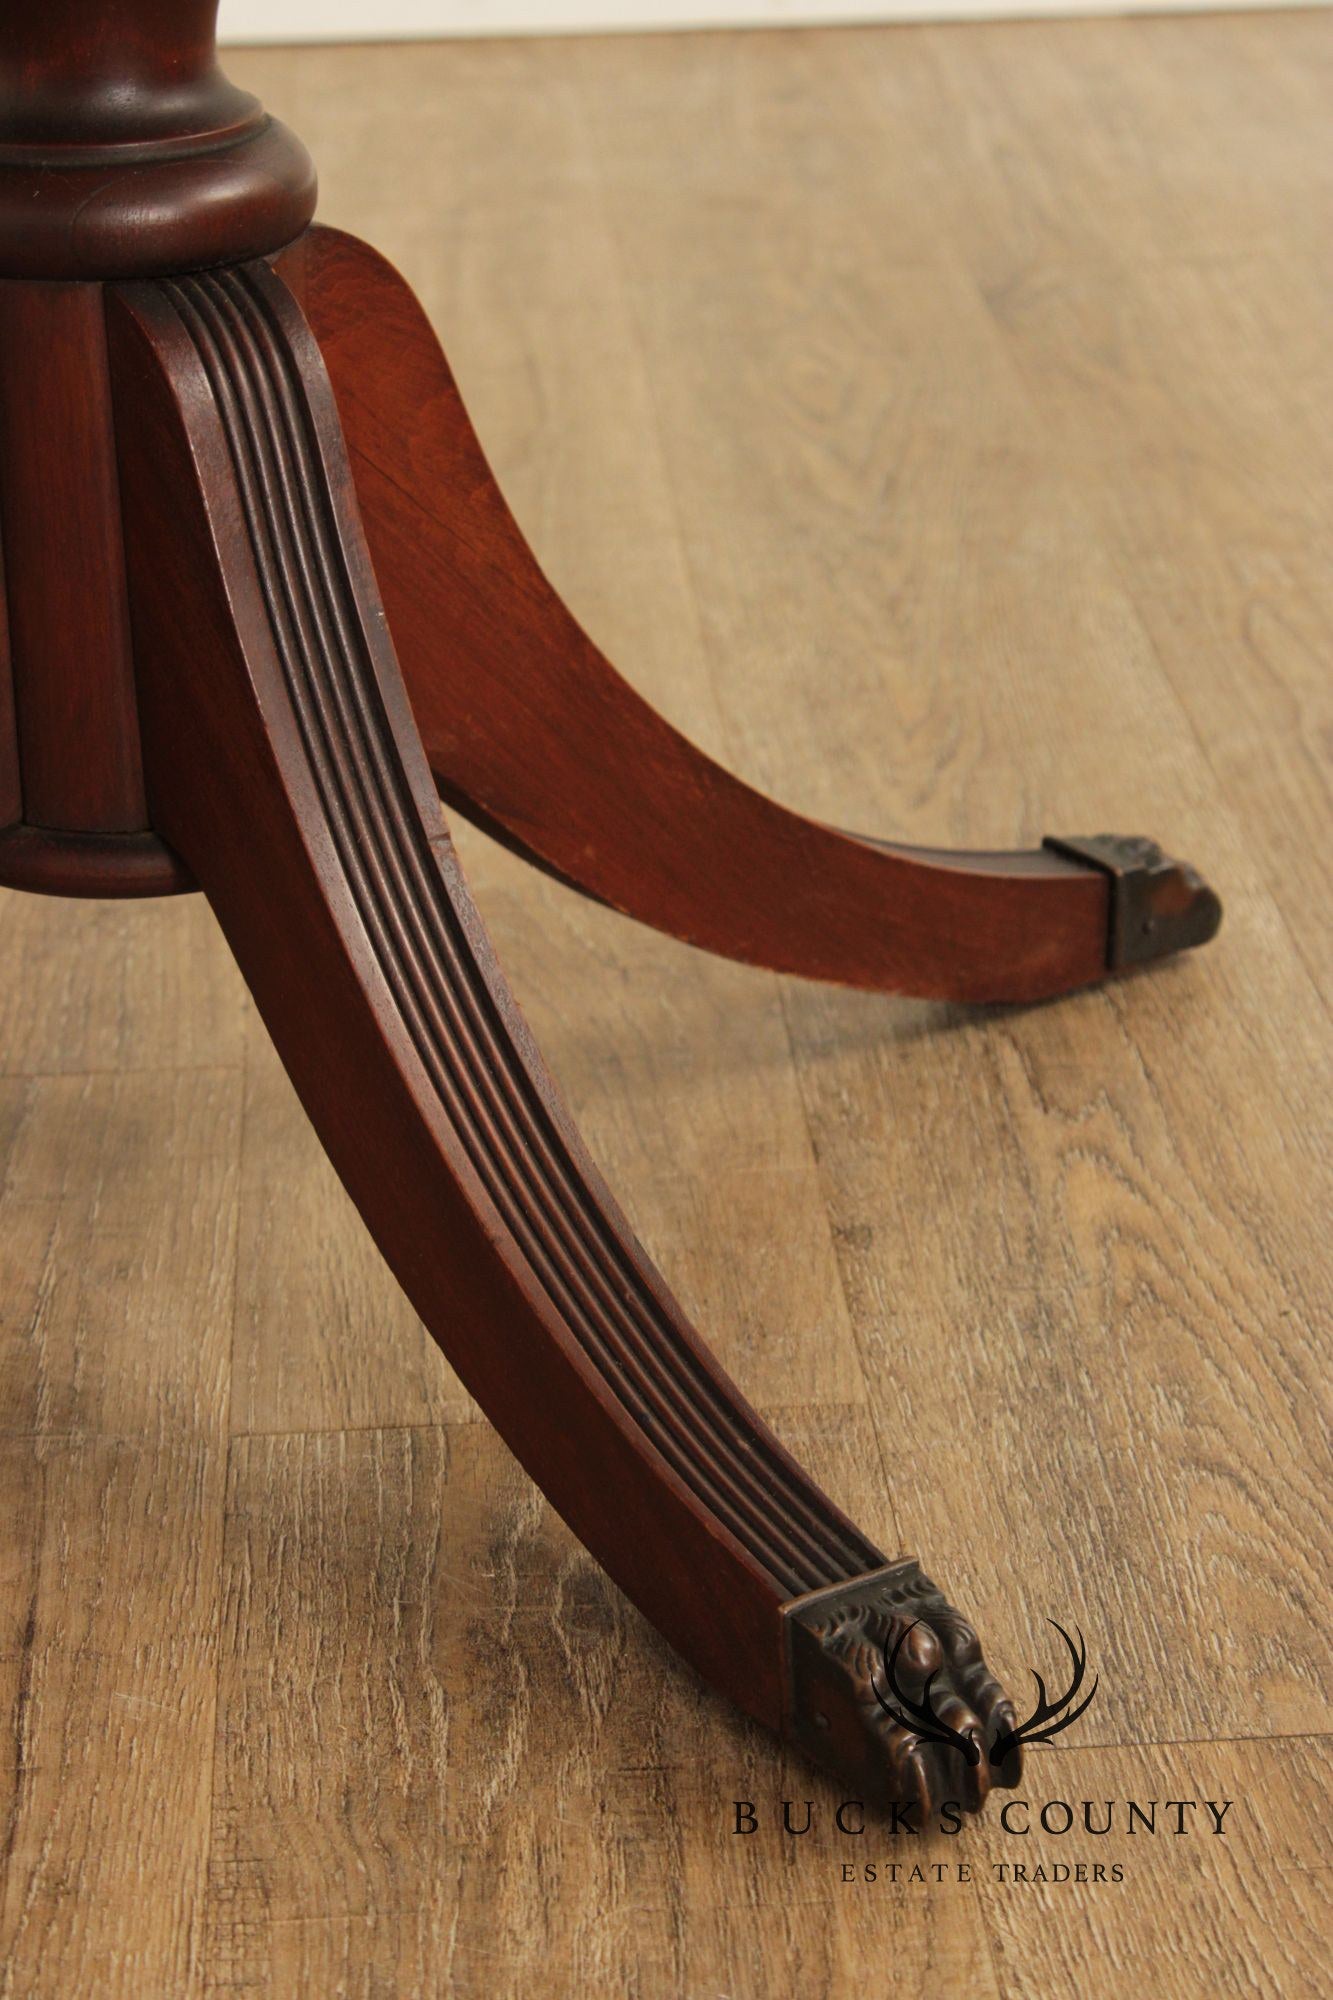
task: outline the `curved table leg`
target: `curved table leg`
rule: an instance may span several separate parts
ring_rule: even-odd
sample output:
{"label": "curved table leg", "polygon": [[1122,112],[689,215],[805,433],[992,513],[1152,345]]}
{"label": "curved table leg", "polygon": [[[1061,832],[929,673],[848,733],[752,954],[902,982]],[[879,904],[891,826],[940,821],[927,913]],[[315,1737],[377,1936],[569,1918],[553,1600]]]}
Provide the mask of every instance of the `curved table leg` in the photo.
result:
{"label": "curved table leg", "polygon": [[443,798],[518,851],[592,896],[691,943],[746,961],[859,986],[967,1001],[1038,999],[1101,979],[1109,970],[1205,941],[1217,929],[1221,904],[1191,869],[1166,859],[1152,843],[1100,836],[1007,855],[915,849],[849,835],[789,812],[741,782],[694,747],[632,690],[579,627],[538,567],[490,471],[429,323],[401,276],[374,250],[341,232],[314,226],[286,258],[329,369],[349,445],[370,550],[428,757]]}
{"label": "curved table leg", "polygon": [[[889,1562],[805,1475],[713,1361],[637,1244],[574,1131],[504,983],[444,832],[361,537],[333,402],[314,341],[286,288],[265,265],[117,288],[108,315],[149,803],[154,823],[205,889],[321,1140],[397,1277],[471,1391],[576,1533],[674,1646],[719,1689],[829,1765],[865,1799],[981,1804],[990,1783],[1016,1780],[1016,1755],[994,1772],[987,1752],[1014,1717],[969,1628],[911,1561]],[[880,1696],[931,1710],[921,1727],[891,1717]]]}

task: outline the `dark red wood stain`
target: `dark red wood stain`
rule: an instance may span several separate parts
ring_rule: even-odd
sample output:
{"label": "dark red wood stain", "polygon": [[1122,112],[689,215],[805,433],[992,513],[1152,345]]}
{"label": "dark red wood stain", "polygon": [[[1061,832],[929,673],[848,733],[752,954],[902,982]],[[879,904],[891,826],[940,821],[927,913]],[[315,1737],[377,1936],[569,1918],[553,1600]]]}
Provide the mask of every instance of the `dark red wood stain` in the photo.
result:
{"label": "dark red wood stain", "polygon": [[367,537],[425,749],[445,799],[560,876],[626,913],[724,955],[849,984],[971,1001],[1044,998],[1106,976],[1107,882],[1051,853],[979,856],[906,849],[848,835],[786,811],[707,758],[638,696],[582,631],[541,572],[492,476],[431,327],[403,280],[377,252],[338,231],[314,227],[305,249],[305,305],[329,368],[349,445]]}
{"label": "dark red wood stain", "polygon": [[80,283],[0,282],[0,491],[25,818],[41,827],[123,833],[147,827],[138,738],[101,286]]}

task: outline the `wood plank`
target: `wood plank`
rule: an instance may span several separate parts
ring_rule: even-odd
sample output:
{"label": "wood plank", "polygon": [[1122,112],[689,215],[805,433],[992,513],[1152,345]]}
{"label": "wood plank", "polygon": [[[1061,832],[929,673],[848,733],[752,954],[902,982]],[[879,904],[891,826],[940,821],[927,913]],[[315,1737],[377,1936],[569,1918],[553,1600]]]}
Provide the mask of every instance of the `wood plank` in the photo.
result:
{"label": "wood plank", "polygon": [[[608,89],[601,50],[590,51],[586,102],[649,369],[734,761],[784,792],[803,771],[811,810],[884,827],[924,840],[982,845],[1084,823],[1157,832],[1221,882],[1229,921],[1214,951],[1056,1010],[969,1019],[790,985],[784,1001],[845,1285],[909,1543],[962,1590],[1002,1657],[1025,1657],[1062,1603],[1115,1647],[1118,1689],[1098,1720],[1110,1737],[1244,1728],[1256,1694],[1225,1652],[1202,1654],[1190,1635],[1211,1625],[1220,1593],[1238,1653],[1255,1661],[1268,1727],[1308,1727],[1320,1669],[1317,1618],[1289,1613],[1293,1569],[1312,1608],[1326,1525],[1318,1387],[1330,1307],[1319,1220],[1327,1204],[1327,1052],[1319,1010],[1243,824],[1221,796],[1083,488],[1081,460],[1054,445],[988,310],[957,263],[899,266],[874,253],[874,219],[891,186],[860,189],[852,269],[815,264],[819,313],[803,291],[811,274],[797,188],[768,160],[763,225],[738,234],[729,215],[665,197],[649,209],[622,193],[619,167],[645,103]],[[1183,1665],[1169,1685],[1151,1670],[1163,1638]],[[805,663],[822,655],[841,699]]]}
{"label": "wood plank", "polygon": [[236,1148],[239,1135],[240,1080],[228,1071],[143,1071],[119,1075],[6,1080],[2,1087],[7,1111],[3,1190],[3,1342],[0,1358],[8,1432],[24,1436],[108,1436],[152,1443],[187,1438],[209,1446],[224,1438],[235,1247]]}
{"label": "wood plank", "polygon": [[188,895],[137,902],[83,902],[0,890],[0,949],[8,966],[23,966],[23,977],[0,980],[0,1075],[73,1074],[178,1067],[238,1067],[241,1059],[245,991],[212,917],[200,896]]}
{"label": "wood plank", "polygon": [[392,1277],[332,1170],[256,1015],[248,1023],[231,1420],[235,1433],[371,1426],[391,1417],[400,1422],[466,1421],[478,1412]]}
{"label": "wood plank", "polygon": [[215,1674],[216,1583],[224,1452],[188,1440],[147,1446],[126,1438],[72,1435],[37,1439],[11,1435],[0,1439],[0,1507],[7,1525],[3,1570],[5,1617],[0,1659],[0,1706],[10,1743],[0,1783],[4,1891],[0,1927],[0,1962],[15,1993],[184,1994],[198,1991],[210,1815]]}
{"label": "wood plank", "polygon": [[[903,1988],[1025,1993],[1068,1984],[1108,1996],[1146,1974],[1168,1932],[1178,1944],[1174,1992],[1315,1993],[1318,1794],[1326,1751],[1310,1740],[1037,1750],[1019,1796],[1034,1802],[1006,1834],[993,1812],[966,1838],[837,1834],[838,1789],[713,1703],[594,1569],[483,1426],[248,1440],[237,1447],[229,1506],[223,1711],[239,1721],[220,1738],[211,1961],[215,1990],[527,1990],[540,1981],[597,1992],[761,1992],[799,1972],[812,1992],[837,1992],[890,1961]],[[876,1478],[848,1412],[825,1410],[811,1428],[841,1445],[843,1490],[856,1506]],[[1045,1800],[1115,1799],[1115,1831],[1102,1839],[1041,1829]],[[1080,1861],[1120,1865],[1124,1883],[1015,1882],[994,1867]],[[1174,1835],[1169,1798],[1233,1800],[1224,1838]],[[944,1865],[926,1885],[843,1879],[843,1865]],[[780,1830],[781,1800],[813,1803],[812,1831],[796,1840]],[[1127,1799],[1159,1802],[1159,1834],[1127,1833]],[[733,1800],[757,1804],[757,1833],[736,1837]]]}
{"label": "wood plank", "polygon": [[[924,1926],[894,1901],[830,1914],[824,1877],[812,1881],[768,1838],[755,1850],[731,1836],[732,1802],[776,1787],[774,1741],[714,1700],[605,1580],[483,1425],[237,1441],[228,1511],[226,1652],[222,1663],[219,1753],[210,1953],[214,1990],[389,1989],[634,1992],[755,1991],[802,1965],[815,1992],[892,1951],[909,1987],[930,1971],[994,1991],[978,1915],[965,1903]],[[816,1412],[828,1470],[862,1492],[875,1486],[878,1452],[853,1412]],[[822,1785],[801,1768],[786,1783]]]}
{"label": "wood plank", "polygon": [[197,1990],[208,1843],[231,1294],[240,1080],[228,1073],[137,1072],[126,1076],[9,1080],[0,1085],[0,1244],[4,1244],[0,1339],[0,1518],[4,1519],[0,1700],[11,1748],[0,1762],[0,1959],[14,1993],[186,1994]]}
{"label": "wood plank", "polygon": [[[1326,1891],[1315,1830],[1321,1820],[1327,1738],[1265,1742],[1239,1741],[1089,1751],[1050,1746],[1033,1753],[1023,1790],[1036,1809],[1011,1814],[1011,1824],[1034,1826],[1033,1834],[1007,1837],[993,1818],[985,1822],[975,1857],[979,1900],[985,1904],[1001,1994],[1008,2000],[1038,1992],[1078,1990],[1107,1995],[1142,1990],[1299,2000],[1320,1993],[1326,1982]],[[1075,1825],[1067,1835],[1042,1829],[1039,1809],[1049,1800],[1073,1802]],[[1204,1804],[1173,1811],[1170,1800],[1231,1801],[1218,1835]],[[1082,1801],[1092,1793],[1092,1824],[1106,1824],[1106,1799],[1112,1798],[1111,1832],[1090,1836],[1084,1831]],[[1126,1811],[1131,1798],[1146,1808],[1158,1801],[1151,1834]],[[1123,1880],[1097,1886],[1089,1871],[1094,1863],[1123,1870]],[[1084,1894],[1072,1871],[1079,1860],[1090,1866]],[[1028,1880],[1014,1880],[1014,1860],[1025,1863]],[[1065,1825],[1059,1810],[1047,1814],[1051,1828]],[[1052,1873],[1061,1862],[1071,1871],[1062,1881]],[[1047,1881],[1035,1880],[1036,1867],[1045,1866]]]}
{"label": "wood plank", "polygon": [[[1074,473],[1081,502],[1105,532],[1119,575],[1221,786],[1243,818],[1270,888],[1326,998],[1332,973],[1326,927],[1312,921],[1327,800],[1329,606],[1323,549],[1333,473],[1325,430],[1308,417],[1329,400],[1327,235],[1333,222],[1333,149],[1309,142],[1315,104],[1326,101],[1333,42],[1315,23],[1294,24],[1289,38],[1240,16],[1196,34],[1181,20],[1030,24],[973,37],[925,31],[957,136],[930,192],[952,247],[989,302],[1060,462]],[[882,65],[847,66],[850,86],[885,103]]]}
{"label": "wood plank", "polygon": [[1118,571],[1234,814],[1240,819],[1301,956],[1328,997],[1333,991],[1333,946],[1316,913],[1323,894],[1321,852],[1330,810],[1327,744],[1333,723],[1328,666],[1333,634],[1324,529],[1333,503],[1333,451],[1309,415],[1333,396],[1327,341],[1318,337],[1333,317],[1333,294],[1325,269],[1279,252],[1170,268],[1043,270],[1006,294],[994,311],[1028,388],[1116,555]]}

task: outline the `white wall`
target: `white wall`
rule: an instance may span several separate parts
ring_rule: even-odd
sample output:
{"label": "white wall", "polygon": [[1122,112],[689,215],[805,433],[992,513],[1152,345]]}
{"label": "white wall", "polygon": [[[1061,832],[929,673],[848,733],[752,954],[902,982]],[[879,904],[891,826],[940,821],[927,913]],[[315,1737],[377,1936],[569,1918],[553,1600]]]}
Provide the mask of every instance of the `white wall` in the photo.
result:
{"label": "white wall", "polygon": [[[221,0],[220,26],[224,41],[369,40],[445,36],[614,30],[621,31],[879,21],[1219,10],[1223,8],[1291,4],[1291,0]],[[1324,0],[1296,0],[1296,4],[1321,5]]]}

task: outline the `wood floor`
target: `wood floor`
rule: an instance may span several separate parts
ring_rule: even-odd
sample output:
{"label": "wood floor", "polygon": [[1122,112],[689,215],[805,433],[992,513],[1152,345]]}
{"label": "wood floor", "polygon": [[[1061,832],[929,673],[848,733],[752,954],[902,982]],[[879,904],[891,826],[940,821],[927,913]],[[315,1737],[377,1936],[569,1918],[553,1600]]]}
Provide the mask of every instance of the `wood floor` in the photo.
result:
{"label": "wood floor", "polygon": [[[703,744],[792,803],[842,825],[970,846],[1106,828],[1156,834],[1217,882],[1228,919],[1208,952],[1058,1006],[983,1015],[812,988],[711,961],[583,903],[464,830],[464,856],[521,998],[604,1168],[728,1367],[872,1536],[919,1555],[978,1618],[990,1657],[1015,1685],[1058,1665],[1047,1617],[1082,1626],[1101,1687],[1084,1719],[1028,1762],[1032,1835],[1006,1835],[995,1813],[954,1839],[838,1835],[835,1790],[700,1687],[602,1578],[489,1431],[393,1288],[320,1156],[200,901],[98,908],[7,897],[0,908],[0,1567],[0,1995],[541,1995],[1304,1995],[1326,1990],[1328,1458],[1329,749],[1333,746],[1331,30],[1321,15],[236,53],[230,68],[303,134],[322,166],[323,216],[374,239],[413,279],[443,334],[492,457],[548,569],[625,671]],[[1190,1830],[1127,1833],[1124,1801],[1233,1800],[1223,1836]],[[1114,1801],[1111,1835],[1042,1831],[1040,1804]],[[783,1835],[780,1800],[814,1801],[813,1831]],[[755,1801],[760,1830],[733,1835],[732,1800]]]}

